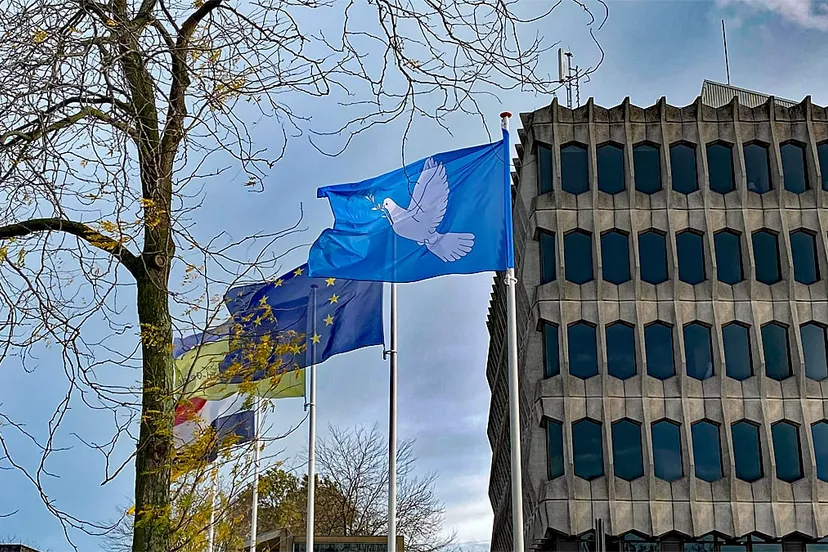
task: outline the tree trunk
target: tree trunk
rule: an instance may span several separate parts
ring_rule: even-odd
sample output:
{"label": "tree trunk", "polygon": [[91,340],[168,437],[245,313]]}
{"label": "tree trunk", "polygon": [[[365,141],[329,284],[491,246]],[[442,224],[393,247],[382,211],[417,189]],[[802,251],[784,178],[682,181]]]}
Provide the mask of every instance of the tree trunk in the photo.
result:
{"label": "tree trunk", "polygon": [[141,328],[143,363],[142,413],[136,459],[135,499],[136,513],[132,552],[170,552],[170,471],[173,448],[172,432],[174,415],[173,392],[173,364],[171,352],[172,334],[168,303],[168,264],[162,268],[147,268],[148,275],[138,279],[138,312]]}
{"label": "tree trunk", "polygon": [[170,474],[173,456],[174,386],[174,368],[172,354],[172,331],[169,307],[169,281],[170,267],[175,251],[170,220],[172,155],[143,155],[141,166],[142,185],[144,190],[144,233],[143,272],[137,276],[137,302],[142,348],[143,379],[141,424],[136,456],[135,503],[136,513],[132,552],[170,552],[171,534]]}

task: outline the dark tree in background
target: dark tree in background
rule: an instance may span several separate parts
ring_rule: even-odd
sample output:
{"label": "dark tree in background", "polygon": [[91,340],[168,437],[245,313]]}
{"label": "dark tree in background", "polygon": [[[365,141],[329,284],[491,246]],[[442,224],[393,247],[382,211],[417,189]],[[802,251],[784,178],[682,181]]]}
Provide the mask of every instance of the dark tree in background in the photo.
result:
{"label": "dark tree in background", "polygon": [[[4,461],[25,475],[63,525],[70,542],[72,531],[101,532],[107,527],[63,509],[49,497],[47,458],[56,452],[53,442],[71,403],[82,400],[90,408],[110,411],[116,427],[111,442],[78,441],[103,453],[106,463],[105,483],[122,471],[111,455],[119,436],[135,439],[135,519],[132,546],[134,552],[170,552],[172,531],[170,482],[173,410],[176,394],[170,345],[175,329],[188,333],[213,323],[225,287],[240,276],[270,277],[278,266],[279,240],[297,228],[242,238],[198,239],[194,230],[206,184],[243,174],[240,185],[260,190],[266,172],[284,155],[288,137],[309,129],[307,115],[294,107],[318,96],[344,98],[349,120],[340,128],[324,129],[337,137],[343,150],[355,134],[399,118],[428,117],[443,125],[446,117],[457,111],[481,115],[477,102],[480,95],[512,88],[546,94],[558,86],[546,69],[556,66],[552,55],[543,55],[550,44],[535,33],[558,4],[507,0],[348,0],[5,0],[0,14],[0,308],[0,361],[37,369],[39,347],[59,349],[64,366],[47,368],[65,376],[68,391],[55,408],[44,439],[33,434],[17,420],[3,418],[4,430],[31,436],[41,453],[41,462],[23,463],[0,434]],[[265,118],[278,131],[270,144],[253,143],[248,126]],[[138,387],[112,383],[101,375],[120,368],[135,368]],[[110,337],[135,335],[132,347],[109,347]],[[573,0],[587,12],[587,25],[593,25],[589,5]],[[357,523],[378,523],[373,516]],[[604,5],[593,6],[604,16]]]}

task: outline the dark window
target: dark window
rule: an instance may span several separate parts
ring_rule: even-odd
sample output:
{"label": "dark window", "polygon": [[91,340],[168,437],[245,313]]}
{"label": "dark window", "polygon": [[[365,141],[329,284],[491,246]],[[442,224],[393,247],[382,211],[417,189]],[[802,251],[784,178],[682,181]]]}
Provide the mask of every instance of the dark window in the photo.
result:
{"label": "dark window", "polygon": [[574,376],[585,379],[594,376],[598,373],[595,326],[585,322],[579,322],[568,326],[568,333],[569,373]]}
{"label": "dark window", "polygon": [[665,235],[658,231],[650,230],[639,234],[639,247],[641,278],[643,281],[654,284],[658,284],[667,280],[667,260]]}
{"label": "dark window", "polygon": [[614,471],[616,476],[626,480],[632,480],[643,476],[643,465],[640,423],[625,419],[612,424],[612,440]]}
{"label": "dark window", "polygon": [[597,158],[598,186],[599,190],[611,194],[616,194],[625,190],[624,174],[623,147],[609,143],[597,148]]}
{"label": "dark window", "polygon": [[648,538],[632,533],[627,533],[618,540],[617,545],[611,540],[607,547],[608,550],[618,550],[622,552],[661,552],[661,543],[655,538]]}
{"label": "dark window", "polygon": [[672,327],[662,322],[655,322],[646,326],[644,330],[645,347],[646,353],[647,371],[649,375],[658,379],[663,380],[675,375],[673,343],[672,338]]}
{"label": "dark window", "polygon": [[603,454],[601,432],[601,423],[588,419],[583,419],[573,423],[572,429],[574,472],[576,476],[589,480],[597,478],[603,475]]}
{"label": "dark window", "polygon": [[582,230],[576,230],[569,233],[564,236],[565,276],[567,280],[580,285],[593,280],[593,272],[591,238],[591,234]]}
{"label": "dark window", "polygon": [[760,143],[752,143],[744,146],[744,151],[747,185],[748,190],[762,194],[767,192],[772,189],[770,178],[769,158],[768,153],[768,146]]}
{"label": "dark window", "polygon": [[780,150],[782,161],[784,180],[784,189],[799,194],[805,192],[809,187],[808,177],[806,169],[805,150],[804,146],[798,143],[786,143],[781,146]]}
{"label": "dark window", "polygon": [[759,436],[759,429],[757,425],[748,421],[741,421],[732,424],[731,429],[736,477],[745,481],[752,482],[760,479],[763,475]]}
{"label": "dark window", "polygon": [[810,231],[804,229],[800,229],[795,231],[791,232],[790,237],[792,254],[794,269],[794,277],[796,281],[805,284],[812,284],[820,279],[817,257],[816,242],[815,235]]}
{"label": "dark window", "polygon": [[722,331],[724,347],[725,365],[726,375],[737,380],[744,380],[752,375],[752,368],[749,333],[749,328],[741,323],[735,322],[723,326]]}
{"label": "dark window", "polygon": [[782,380],[792,375],[791,370],[789,346],[788,331],[787,327],[775,322],[771,322],[761,327],[761,333],[765,359],[766,375],[771,378],[777,380]]}
{"label": "dark window", "polygon": [[755,261],[756,273],[756,280],[769,285],[781,281],[781,271],[778,246],[778,241],[776,233],[766,230],[761,230],[753,233],[752,237]]}
{"label": "dark window", "polygon": [[812,434],[817,471],[817,478],[823,481],[828,481],[828,422],[823,421],[812,424]]}
{"label": "dark window", "polygon": [[828,378],[828,366],[826,363],[826,330],[825,326],[812,322],[801,325],[801,337],[804,355],[805,371],[807,377],[814,380],[820,381]]}
{"label": "dark window", "polygon": [[822,186],[823,190],[828,191],[828,143],[823,143],[818,146],[817,150],[820,169],[821,174]]}
{"label": "dark window", "polygon": [[552,164],[552,150],[547,146],[539,144],[537,148],[538,166],[538,188],[540,194],[551,192],[553,189]]}
{"label": "dark window", "polygon": [[631,377],[636,374],[636,369],[634,339],[634,331],[633,327],[622,322],[616,322],[606,327],[606,345],[608,369],[608,374],[623,380]]}
{"label": "dark window", "polygon": [[704,263],[703,243],[703,239],[702,235],[694,231],[687,230],[677,234],[676,239],[676,243],[678,259],[679,279],[684,282],[691,284],[698,284],[706,279]]}
{"label": "dark window", "polygon": [[564,474],[562,422],[546,418],[545,420],[547,432],[548,464],[548,479],[554,479]]}
{"label": "dark window", "polygon": [[721,446],[720,445],[719,428],[717,424],[707,421],[701,421],[692,425],[691,429],[696,477],[705,481],[711,482],[722,478]]}
{"label": "dark window", "polygon": [[541,229],[539,232],[540,255],[541,275],[541,284],[549,283],[556,280],[556,255],[555,234]]}
{"label": "dark window", "polygon": [[710,186],[711,191],[723,194],[733,191],[735,189],[733,167],[732,152],[732,148],[729,144],[715,143],[707,146],[708,169]]}
{"label": "dark window", "polygon": [[689,144],[679,143],[670,147],[672,186],[673,190],[681,193],[688,194],[698,190],[697,173],[695,152],[695,148]]}
{"label": "dark window", "polygon": [[795,481],[803,477],[803,470],[800,451],[800,440],[797,426],[791,422],[785,421],[780,421],[772,426],[772,436],[776,466],[776,477],[781,480],[789,482]]}
{"label": "dark window", "polygon": [[680,479],[683,475],[679,424],[668,420],[663,420],[652,424],[652,434],[654,465],[655,476],[666,481],[674,481]]}
{"label": "dark window", "polygon": [[652,194],[661,190],[660,158],[658,146],[645,143],[634,146],[633,152],[635,175],[635,186],[636,190],[648,194]]}
{"label": "dark window", "polygon": [[620,284],[630,280],[629,246],[627,234],[617,230],[605,232],[601,237],[602,265],[603,280],[615,284]]}
{"label": "dark window", "polygon": [[701,323],[694,322],[684,326],[684,337],[686,368],[688,376],[699,380],[703,380],[713,376],[712,349],[710,327]]}
{"label": "dark window", "polygon": [[719,232],[714,235],[714,241],[716,252],[717,270],[717,274],[719,281],[732,285],[742,281],[744,277],[742,265],[740,242],[740,238],[739,234],[731,230],[727,229]]}
{"label": "dark window", "polygon": [[548,378],[558,375],[560,372],[559,355],[558,326],[550,322],[542,321],[542,331],[544,350],[544,376]]}
{"label": "dark window", "polygon": [[580,144],[574,143],[561,147],[561,180],[562,190],[577,195],[585,192],[589,190],[588,170],[588,159],[586,146]]}

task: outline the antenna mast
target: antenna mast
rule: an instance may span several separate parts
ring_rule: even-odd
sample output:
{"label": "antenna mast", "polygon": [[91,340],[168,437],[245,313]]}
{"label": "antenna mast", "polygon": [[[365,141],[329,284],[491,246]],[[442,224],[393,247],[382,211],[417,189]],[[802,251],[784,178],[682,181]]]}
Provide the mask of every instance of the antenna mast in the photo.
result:
{"label": "antenna mast", "polygon": [[580,106],[579,69],[577,66],[573,67],[572,60],[573,55],[571,51],[565,51],[559,47],[558,55],[559,82],[563,84],[566,91],[567,107],[572,109],[573,105],[573,88],[574,88],[578,107]]}
{"label": "antenna mast", "polygon": [[724,55],[725,59],[726,69],[727,84],[730,85],[731,83],[729,65],[729,61],[727,45],[726,34],[725,20],[722,18],[722,30],[724,50]]}

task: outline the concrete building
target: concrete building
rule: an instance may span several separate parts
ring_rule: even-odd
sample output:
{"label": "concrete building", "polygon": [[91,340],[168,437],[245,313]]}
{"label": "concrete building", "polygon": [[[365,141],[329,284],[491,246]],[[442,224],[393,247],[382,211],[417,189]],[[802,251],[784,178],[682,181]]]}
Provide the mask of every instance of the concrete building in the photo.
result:
{"label": "concrete building", "polygon": [[[527,550],[594,550],[593,520],[602,518],[609,550],[708,552],[828,551],[828,514],[828,374],[826,363],[828,199],[828,110],[805,100],[797,104],[706,81],[700,97],[688,107],[672,107],[664,99],[646,109],[625,102],[608,110],[591,102],[572,111],[556,103],[521,115],[513,184],[522,439],[524,529]],[[493,454],[489,493],[494,512],[492,552],[512,550],[504,275],[495,278],[488,324],[491,337],[487,373],[492,393],[488,432]]]}

